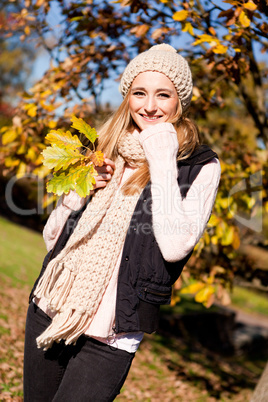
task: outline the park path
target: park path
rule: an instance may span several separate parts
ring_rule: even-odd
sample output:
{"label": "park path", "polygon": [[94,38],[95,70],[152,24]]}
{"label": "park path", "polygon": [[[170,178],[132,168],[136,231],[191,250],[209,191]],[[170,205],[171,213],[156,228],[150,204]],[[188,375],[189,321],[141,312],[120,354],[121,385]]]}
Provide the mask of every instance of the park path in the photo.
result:
{"label": "park path", "polygon": [[232,310],[235,311],[236,315],[235,321],[240,323],[257,327],[264,328],[268,330],[268,315],[267,317],[262,315],[250,313],[250,314],[240,310],[232,307]]}

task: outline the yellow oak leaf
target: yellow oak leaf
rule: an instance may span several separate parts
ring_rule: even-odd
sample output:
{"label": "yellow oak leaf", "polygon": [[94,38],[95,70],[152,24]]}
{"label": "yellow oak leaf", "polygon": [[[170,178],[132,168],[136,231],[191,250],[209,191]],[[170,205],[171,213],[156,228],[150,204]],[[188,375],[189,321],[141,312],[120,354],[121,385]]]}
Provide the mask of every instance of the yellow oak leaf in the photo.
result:
{"label": "yellow oak leaf", "polygon": [[250,26],[250,19],[249,19],[244,11],[241,11],[240,15],[239,16],[239,20],[242,26],[246,28]]}
{"label": "yellow oak leaf", "polygon": [[77,135],[72,135],[70,131],[65,132],[64,130],[60,129],[56,130],[51,130],[47,135],[45,138],[52,144],[54,144],[60,147],[65,147],[74,149],[82,147],[82,144]]}
{"label": "yellow oak leaf", "polygon": [[188,11],[186,10],[180,10],[182,11],[178,11],[174,13],[172,18],[176,21],[184,21],[188,16]]}
{"label": "yellow oak leaf", "polygon": [[230,226],[229,228],[227,225],[227,227],[224,231],[221,241],[221,244],[225,246],[231,245],[233,243],[234,237],[234,227]]}
{"label": "yellow oak leaf", "polygon": [[16,175],[19,178],[25,175],[27,169],[27,165],[23,162],[21,161],[18,168]]}
{"label": "yellow oak leaf", "polygon": [[183,288],[180,292],[182,294],[194,294],[198,292],[206,286],[205,283],[200,282],[196,282],[196,283],[191,284],[188,286]]}
{"label": "yellow oak leaf", "polygon": [[20,162],[20,160],[18,159],[14,159],[11,157],[6,157],[4,161],[6,167],[11,167],[18,166]]}
{"label": "yellow oak leaf", "polygon": [[26,111],[27,109],[27,114],[31,117],[35,117],[37,113],[37,106],[34,104],[29,104],[25,106]]}
{"label": "yellow oak leaf", "polygon": [[195,301],[200,303],[204,303],[208,302],[209,298],[215,293],[215,289],[214,286],[210,285],[206,285],[208,286],[204,286],[195,296]]}
{"label": "yellow oak leaf", "polygon": [[18,134],[16,130],[11,128],[7,130],[2,136],[2,144],[5,145],[12,142],[16,139]]}
{"label": "yellow oak leaf", "polygon": [[251,11],[253,11],[257,9],[257,5],[252,1],[248,1],[247,3],[243,4],[243,7]]}
{"label": "yellow oak leaf", "polygon": [[211,226],[216,226],[219,221],[219,218],[214,214],[212,214],[209,220],[208,224]]}
{"label": "yellow oak leaf", "polygon": [[212,48],[213,53],[218,54],[225,54],[227,52],[228,48],[228,47],[221,44],[217,44],[216,46]]}
{"label": "yellow oak leaf", "polygon": [[194,34],[194,30],[192,24],[190,22],[186,22],[185,25],[182,30],[183,32],[187,32],[193,36]]}

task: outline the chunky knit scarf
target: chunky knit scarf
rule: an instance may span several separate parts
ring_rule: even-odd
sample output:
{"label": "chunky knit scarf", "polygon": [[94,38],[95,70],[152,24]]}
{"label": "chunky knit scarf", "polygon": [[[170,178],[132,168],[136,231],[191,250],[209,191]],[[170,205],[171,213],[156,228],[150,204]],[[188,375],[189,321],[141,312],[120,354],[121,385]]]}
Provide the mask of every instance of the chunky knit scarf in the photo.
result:
{"label": "chunky knit scarf", "polygon": [[63,250],[49,263],[44,274],[40,280],[34,294],[39,298],[46,297],[49,308],[56,313],[51,324],[37,339],[37,346],[45,350],[51,347],[54,341],[58,342],[65,340],[66,345],[76,342],[79,336],[85,332],[95,315],[107,287],[120,254],[134,209],[141,192],[141,190],[134,195],[128,196],[123,194],[119,186],[126,161],[133,166],[141,166],[145,161],[144,152],[138,140],[132,134],[128,133],[119,141],[118,148],[119,155],[115,162],[116,168],[111,180],[107,184],[105,188],[96,191]]}

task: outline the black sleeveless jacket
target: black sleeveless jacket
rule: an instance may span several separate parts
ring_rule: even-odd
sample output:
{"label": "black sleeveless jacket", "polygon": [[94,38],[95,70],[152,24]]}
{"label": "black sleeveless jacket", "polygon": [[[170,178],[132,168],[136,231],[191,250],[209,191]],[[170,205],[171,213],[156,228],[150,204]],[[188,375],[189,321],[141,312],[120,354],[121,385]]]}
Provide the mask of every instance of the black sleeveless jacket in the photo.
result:
{"label": "black sleeveless jacket", "polygon": [[[184,266],[192,254],[192,250],[183,260],[171,263],[164,260],[153,233],[151,208],[152,202],[150,181],[144,189],[138,201],[130,222],[124,245],[119,271],[114,332],[118,333],[140,331],[151,333],[158,328],[158,318],[160,305],[170,303],[172,286],[180,275]],[[188,190],[203,166],[217,156],[208,146],[201,144],[189,158],[178,162],[179,172],[178,181],[182,197],[185,198]],[[63,249],[86,207],[86,205],[78,211],[75,211],[70,215],[54,248],[45,257],[41,271],[30,294],[30,302],[33,298],[36,285],[43,274],[49,261],[53,258]]]}

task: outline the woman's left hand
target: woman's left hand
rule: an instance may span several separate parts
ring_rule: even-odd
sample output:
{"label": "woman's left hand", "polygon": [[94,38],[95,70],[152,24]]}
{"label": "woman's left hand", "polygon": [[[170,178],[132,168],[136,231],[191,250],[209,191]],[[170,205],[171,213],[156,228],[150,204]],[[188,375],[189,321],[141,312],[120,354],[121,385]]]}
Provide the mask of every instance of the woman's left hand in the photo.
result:
{"label": "woman's left hand", "polygon": [[115,167],[115,163],[111,160],[105,157],[103,166],[99,167],[94,167],[98,174],[99,175],[95,177],[96,184],[95,182],[94,189],[102,188],[106,186],[108,181],[111,180],[112,176],[114,172]]}

